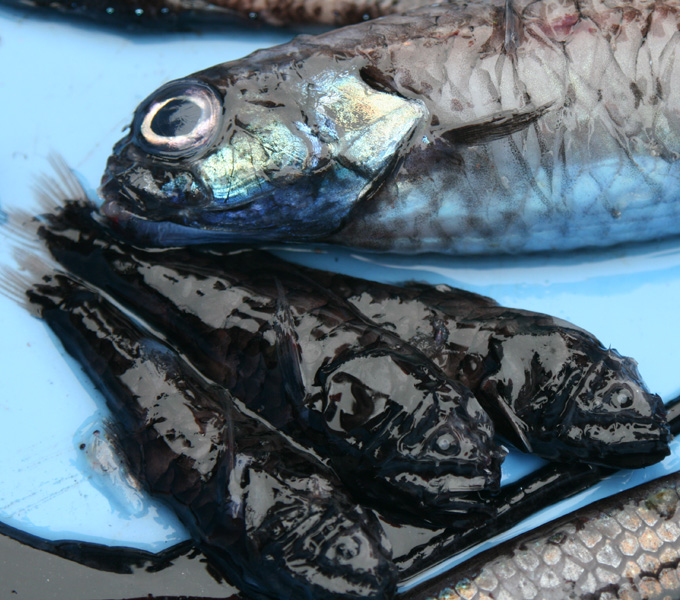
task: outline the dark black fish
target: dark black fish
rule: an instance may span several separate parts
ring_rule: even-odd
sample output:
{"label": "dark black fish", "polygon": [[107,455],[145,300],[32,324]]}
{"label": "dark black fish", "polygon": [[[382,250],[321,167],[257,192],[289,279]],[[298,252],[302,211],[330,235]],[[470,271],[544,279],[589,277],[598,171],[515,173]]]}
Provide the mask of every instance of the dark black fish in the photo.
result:
{"label": "dark black fish", "polygon": [[[661,399],[647,390],[633,361],[607,349],[589,333],[565,321],[538,313],[501,307],[488,298],[446,287],[416,286],[401,288],[294,266],[257,252],[231,254],[215,251],[207,255],[183,250],[151,255],[98,245],[103,258],[95,269],[59,253],[62,241],[46,237],[47,244],[64,264],[86,278],[98,277],[112,294],[124,300],[170,335],[205,368],[207,375],[227,385],[239,397],[274,421],[277,413],[254,400],[251,392],[238,389],[246,383],[233,380],[223,362],[237,351],[232,342],[235,330],[243,340],[243,315],[255,307],[260,324],[265,313],[291,331],[282,338],[291,345],[285,356],[300,358],[290,369],[300,372],[307,394],[303,408],[324,415],[325,425],[338,434],[336,410],[343,410],[346,424],[367,406],[360,403],[346,409],[342,401],[359,402],[362,386],[378,391],[375,375],[388,380],[386,373],[398,363],[396,356],[425,356],[457,383],[449,383],[464,399],[470,390],[493,420],[497,430],[520,448],[551,460],[576,460],[632,468],[653,464],[667,455],[670,436]],[[436,368],[416,359],[423,380],[437,381]],[[72,252],[90,253],[90,245],[80,248],[65,239]],[[431,441],[445,445],[448,438],[441,433]],[[192,300],[186,298],[189,287],[199,296]],[[279,326],[277,349],[283,347]],[[322,400],[318,392],[322,387],[327,396]],[[319,418],[310,411],[308,422]],[[395,385],[396,394],[405,388]],[[355,307],[353,313],[343,301]],[[291,310],[294,316],[281,318]]]}
{"label": "dark black fish", "polygon": [[[415,345],[447,374],[469,387],[493,419],[497,431],[510,439],[517,447],[551,460],[577,459],[622,468],[636,468],[653,464],[668,455],[670,434],[661,397],[649,392],[641,378],[635,361],[605,347],[591,334],[568,322],[545,314],[499,306],[488,298],[446,286],[411,285],[407,287],[390,286],[328,273],[316,273],[317,279],[377,323]],[[405,317],[418,314],[418,319]]]}
{"label": "dark black fish", "polygon": [[90,218],[91,206],[69,205],[39,231],[51,253],[67,270],[103,290],[163,333],[210,379],[227,388],[250,408],[329,460],[344,482],[359,496],[400,513],[415,515],[419,521],[456,516],[456,524],[463,528],[475,512],[490,510],[475,492],[499,488],[500,463],[505,453],[496,446],[492,423],[468,389],[444,376],[423,354],[394,335],[368,322],[348,304],[327,293],[296,268],[259,251],[215,254],[192,250],[144,251],[116,241]]}
{"label": "dark black fish", "polygon": [[66,276],[45,274],[41,282],[26,293],[33,305],[106,396],[120,431],[119,439],[133,474],[156,496],[168,503],[183,521],[213,565],[250,597],[318,599],[390,598],[395,588],[396,574],[381,527],[373,515],[356,505],[344,492],[334,475],[322,463],[296,448],[278,432],[240,411],[225,389],[207,381],[167,345],[138,326],[105,299]]}

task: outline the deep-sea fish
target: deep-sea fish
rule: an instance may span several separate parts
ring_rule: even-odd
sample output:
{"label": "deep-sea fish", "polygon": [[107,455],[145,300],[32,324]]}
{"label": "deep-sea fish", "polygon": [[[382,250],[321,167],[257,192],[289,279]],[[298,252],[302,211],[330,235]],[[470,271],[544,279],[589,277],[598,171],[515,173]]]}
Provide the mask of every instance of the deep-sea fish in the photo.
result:
{"label": "deep-sea fish", "polygon": [[116,419],[119,442],[133,474],[151,494],[170,504],[213,565],[251,598],[357,599],[362,598],[384,599],[392,596],[396,582],[396,570],[390,559],[390,551],[378,520],[350,499],[333,473],[315,458],[295,447],[282,435],[253,416],[243,413],[225,390],[202,377],[170,347],[139,326],[107,300],[69,277],[48,271],[26,292],[33,309],[43,318],[103,392]]}
{"label": "deep-sea fish", "polygon": [[[638,467],[653,464],[668,454],[669,432],[662,400],[647,390],[633,361],[605,348],[592,335],[567,322],[546,315],[501,307],[488,298],[446,287],[416,286],[401,288],[296,266],[255,251],[193,253],[189,250],[147,251],[105,242],[105,232],[91,234],[87,223],[58,232],[58,226],[46,227],[40,233],[53,256],[68,269],[101,287],[167,335],[210,377],[224,385],[275,424],[284,412],[278,404],[273,410],[257,398],[259,382],[274,384],[276,369],[263,370],[260,355],[277,353],[279,376],[301,388],[288,396],[305,398],[297,409],[311,425],[324,419],[323,436],[349,430],[353,422],[363,424],[380,411],[390,394],[403,406],[420,386],[443,385],[439,369],[455,383],[458,393],[471,392],[494,421],[495,428],[520,448],[550,460],[591,462],[618,467]],[[460,433],[437,428],[426,434],[418,428],[402,440],[416,438],[427,458],[435,458],[448,442],[456,457],[460,452]],[[405,365],[418,365],[415,385],[403,379]],[[258,326],[246,324],[246,316],[256,316]],[[385,440],[375,446],[386,454]],[[492,429],[480,421],[486,437]],[[473,464],[479,465],[479,457],[472,453]],[[384,381],[393,381],[389,394]],[[470,417],[477,411],[467,404]],[[417,419],[418,411],[406,411]],[[287,360],[278,360],[283,350]]]}
{"label": "deep-sea fish", "polygon": [[661,460],[668,452],[669,433],[661,397],[649,392],[639,374],[635,361],[605,347],[590,333],[564,320],[540,313],[500,306],[489,298],[444,285],[432,286],[425,285],[393,286],[327,272],[313,271],[316,281],[353,305],[367,317],[417,347],[446,373],[472,390],[486,411],[492,415],[497,432],[507,437],[518,447],[551,460],[562,460],[567,457],[621,467],[642,467]]}
{"label": "deep-sea fish", "polygon": [[468,254],[562,250],[648,240],[679,233],[680,107],[678,103],[679,3],[675,1],[494,0],[487,2],[452,2],[354,25],[314,37],[308,35],[163,85],[138,106],[129,133],[115,147],[102,182],[103,216],[135,240],[156,245],[274,240],[340,243],[354,247],[402,252],[435,251]]}
{"label": "deep-sea fish", "polygon": [[652,599],[674,599],[680,597],[680,582],[677,571],[680,558],[680,474],[675,473],[659,480],[628,490],[571,514],[480,555],[406,595],[409,600],[480,600],[484,599],[511,600],[529,598],[533,600]]}
{"label": "deep-sea fish", "polygon": [[160,332],[209,379],[226,388],[252,410],[328,460],[348,488],[360,498],[422,522],[444,519],[462,528],[473,519],[492,510],[478,493],[497,490],[500,482],[500,464],[506,453],[495,441],[493,423],[467,387],[445,376],[425,355],[395,335],[367,321],[348,304],[329,295],[294,267],[265,253],[245,251],[226,255],[181,249],[160,251],[139,249],[116,240],[91,217],[93,205],[73,203],[46,217],[38,234],[61,267],[99,289]]}
{"label": "deep-sea fish", "polygon": [[240,27],[244,24],[298,27],[303,26],[339,26],[402,12],[431,4],[431,0],[164,0],[157,1],[140,0],[0,0],[0,4],[25,8],[47,9],[68,16],[97,22],[101,24],[134,29],[172,30],[213,29]]}

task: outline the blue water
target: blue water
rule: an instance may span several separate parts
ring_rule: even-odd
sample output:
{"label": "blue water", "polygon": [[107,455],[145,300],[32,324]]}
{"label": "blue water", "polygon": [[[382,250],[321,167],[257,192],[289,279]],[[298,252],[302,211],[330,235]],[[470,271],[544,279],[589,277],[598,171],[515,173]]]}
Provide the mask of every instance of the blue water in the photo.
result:
{"label": "blue water", "polygon": [[[41,174],[49,172],[48,154],[57,151],[95,189],[110,150],[129,121],[136,105],[153,89],[168,80],[288,39],[287,33],[251,32],[223,35],[126,36],[91,28],[27,17],[0,8],[0,86],[2,117],[0,132],[0,196],[4,213],[18,208],[37,211],[34,191]],[[103,430],[106,412],[95,390],[45,327],[13,302],[0,295],[0,456],[0,520],[49,539],[78,539],[157,550],[182,540],[186,534],[171,514],[133,489],[112,488],[111,481],[91,466],[79,445],[93,443],[94,430]],[[488,295],[505,304],[553,314],[580,325],[623,354],[635,357],[650,388],[668,400],[680,393],[679,358],[680,321],[675,314],[680,293],[680,240],[665,242],[596,253],[553,257],[466,259],[436,256],[399,257],[320,248],[317,252],[280,250],[281,256],[311,265],[389,282],[413,280],[450,284]],[[678,468],[680,454],[676,443],[673,455],[661,465],[634,473],[626,472],[580,497],[584,502]],[[513,455],[505,464],[504,481],[512,480],[537,465],[535,460]],[[14,269],[7,229],[0,228],[0,261]],[[525,529],[577,506],[574,499],[525,523]]]}

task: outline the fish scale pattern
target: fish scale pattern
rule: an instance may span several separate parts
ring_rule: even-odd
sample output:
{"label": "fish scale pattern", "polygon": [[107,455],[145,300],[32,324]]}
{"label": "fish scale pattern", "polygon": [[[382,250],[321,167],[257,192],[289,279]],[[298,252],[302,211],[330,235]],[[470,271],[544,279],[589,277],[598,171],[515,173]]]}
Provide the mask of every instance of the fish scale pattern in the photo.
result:
{"label": "fish scale pattern", "polygon": [[420,600],[560,600],[570,599],[593,600],[655,600],[680,598],[680,513],[678,509],[680,474],[676,474],[600,502],[493,550],[440,578],[414,597]]}

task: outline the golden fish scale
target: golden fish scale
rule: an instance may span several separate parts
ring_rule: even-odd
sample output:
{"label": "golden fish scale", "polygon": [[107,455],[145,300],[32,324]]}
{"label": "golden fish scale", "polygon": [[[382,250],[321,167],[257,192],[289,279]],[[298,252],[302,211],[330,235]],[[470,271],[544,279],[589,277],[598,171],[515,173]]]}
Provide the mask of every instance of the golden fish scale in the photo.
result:
{"label": "golden fish scale", "polygon": [[[433,600],[561,600],[567,599],[610,600],[655,600],[680,598],[680,513],[678,509],[680,474],[675,474],[586,508],[484,554],[444,577],[422,594],[415,594],[413,598]],[[441,590],[432,594],[432,588]]]}

